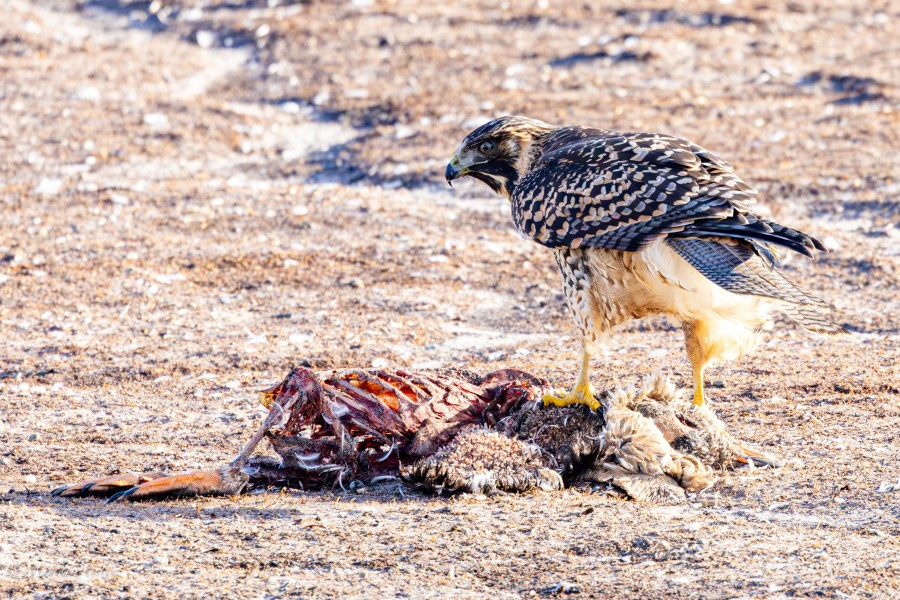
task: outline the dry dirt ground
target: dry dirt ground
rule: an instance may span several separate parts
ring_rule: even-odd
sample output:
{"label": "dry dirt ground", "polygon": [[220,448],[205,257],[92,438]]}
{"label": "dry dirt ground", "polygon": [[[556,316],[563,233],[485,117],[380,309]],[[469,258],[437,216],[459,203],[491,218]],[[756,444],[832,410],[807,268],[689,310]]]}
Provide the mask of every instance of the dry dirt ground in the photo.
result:
{"label": "dry dirt ground", "polygon": [[[896,597],[900,592],[900,492],[877,491],[900,478],[900,293],[900,173],[900,6],[890,1],[734,1],[581,3],[531,2],[387,2],[6,0],[0,25],[0,593],[12,597],[524,597],[567,592],[608,597]],[[736,434],[793,461],[780,470],[735,471],[682,507],[652,507],[583,491],[490,498],[421,496],[394,483],[355,494],[302,492],[133,504],[50,498],[48,489],[113,470],[210,468],[232,457],[262,417],[255,394],[304,361],[319,369],[376,364],[524,369],[568,386],[576,365],[576,345],[550,253],[516,237],[504,203],[475,182],[447,189],[442,168],[467,128],[502,113],[524,113],[550,121],[679,134],[722,153],[757,187],[775,218],[819,236],[833,251],[815,261],[795,260],[786,269],[829,303],[851,336],[818,340],[782,322],[751,357],[710,372],[712,402]],[[661,369],[690,385],[679,332],[661,320],[627,326],[594,365],[594,384],[603,387]]]}

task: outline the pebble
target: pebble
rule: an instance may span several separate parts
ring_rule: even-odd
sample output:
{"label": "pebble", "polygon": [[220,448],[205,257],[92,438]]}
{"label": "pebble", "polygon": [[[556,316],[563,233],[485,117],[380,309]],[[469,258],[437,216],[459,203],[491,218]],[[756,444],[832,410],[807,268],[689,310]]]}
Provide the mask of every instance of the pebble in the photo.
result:
{"label": "pebble", "polygon": [[39,438],[39,434],[35,433],[31,433],[27,438],[28,441],[37,441]]}
{"label": "pebble", "polygon": [[311,341],[312,338],[310,334],[294,333],[289,336],[289,343],[297,345],[307,343]]}
{"label": "pebble", "polygon": [[541,590],[541,595],[577,594],[578,594],[582,591],[577,584],[569,582],[562,582]]}
{"label": "pebble", "polygon": [[206,30],[198,30],[195,37],[197,45],[203,48],[210,48],[215,44],[216,40],[216,35],[214,32]]}
{"label": "pebble", "polygon": [[63,180],[58,178],[42,178],[38,184],[33,188],[33,193],[44,196],[57,195],[62,191],[63,184]]}
{"label": "pebble", "polygon": [[144,114],[143,119],[144,124],[155,130],[161,130],[169,127],[169,119],[165,114],[157,112],[153,112]]}
{"label": "pebble", "polygon": [[25,475],[24,480],[25,484],[29,485],[33,485],[37,483],[37,479],[35,475],[33,474],[27,474],[29,475]]}
{"label": "pebble", "polygon": [[292,333],[288,340],[292,344],[296,346],[303,344],[307,344],[312,341],[312,336],[307,333]]}
{"label": "pebble", "polygon": [[900,491],[900,478],[896,483],[886,482],[882,482],[876,490],[877,493],[884,493],[896,491]]}
{"label": "pebble", "polygon": [[100,90],[94,86],[85,86],[76,91],[74,95],[75,99],[79,100],[95,102],[101,100],[102,96]]}
{"label": "pebble", "polygon": [[317,93],[313,98],[313,105],[320,106],[327,103],[330,99],[330,93],[324,90]]}
{"label": "pebble", "polygon": [[179,21],[188,22],[195,22],[203,19],[203,9],[198,7],[194,8],[187,8],[179,12],[177,17]]}
{"label": "pebble", "polygon": [[406,139],[414,136],[417,134],[417,130],[411,126],[405,125],[398,125],[395,131],[395,139]]}

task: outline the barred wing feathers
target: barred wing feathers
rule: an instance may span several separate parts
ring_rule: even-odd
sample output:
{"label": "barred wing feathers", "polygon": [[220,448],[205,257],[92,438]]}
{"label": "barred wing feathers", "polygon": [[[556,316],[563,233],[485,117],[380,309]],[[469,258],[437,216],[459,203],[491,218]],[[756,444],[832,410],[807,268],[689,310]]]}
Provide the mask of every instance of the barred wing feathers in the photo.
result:
{"label": "barred wing feathers", "polygon": [[758,242],[763,254],[767,253],[766,244],[780,245],[807,255],[823,247],[816,240],[799,232],[762,219],[753,212],[756,192],[735,174],[731,165],[720,157],[686,140],[657,134],[633,133],[622,134],[610,131],[564,128],[550,135],[544,146],[544,152],[527,175],[516,185],[512,198],[513,219],[519,230],[537,242],[552,248],[599,248],[636,251],[662,237],[730,237]]}

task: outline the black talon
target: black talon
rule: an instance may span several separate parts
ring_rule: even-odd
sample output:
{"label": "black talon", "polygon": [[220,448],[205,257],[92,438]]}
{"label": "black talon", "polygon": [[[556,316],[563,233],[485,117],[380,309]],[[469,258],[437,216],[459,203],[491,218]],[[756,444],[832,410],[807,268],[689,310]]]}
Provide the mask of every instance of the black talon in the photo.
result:
{"label": "black talon", "polygon": [[71,487],[71,486],[67,485],[63,485],[51,491],[50,493],[52,497],[57,497]]}
{"label": "black talon", "polygon": [[110,504],[127,497],[134,493],[138,490],[140,486],[135,486],[126,490],[118,492],[110,497],[107,501],[107,504]]}

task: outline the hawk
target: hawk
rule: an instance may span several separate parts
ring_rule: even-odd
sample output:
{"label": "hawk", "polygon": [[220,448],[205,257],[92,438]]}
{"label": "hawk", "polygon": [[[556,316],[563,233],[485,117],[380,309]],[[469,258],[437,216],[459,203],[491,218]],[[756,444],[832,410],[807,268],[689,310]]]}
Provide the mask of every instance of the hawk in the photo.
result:
{"label": "hawk", "polygon": [[687,140],[655,133],[621,132],[575,126],[558,127],[522,116],[505,116],[489,122],[471,132],[459,146],[444,172],[448,183],[462,176],[473,176],[510,201],[514,225],[526,237],[553,250],[563,280],[565,297],[581,337],[581,366],[574,389],[564,397],[546,396],[544,402],[553,405],[585,404],[595,411],[599,404],[591,393],[588,374],[591,354],[617,324],[652,315],[669,315],[681,324],[694,379],[694,404],[704,404],[703,370],[713,361],[737,358],[754,347],[758,331],[770,325],[772,311],[780,311],[810,331],[833,335],[844,330],[822,313],[826,303],[802,290],[779,270],[776,246],[811,257],[825,247],[812,236],[763,218],[754,210],[756,191],[735,173],[732,165],[719,156]]}

